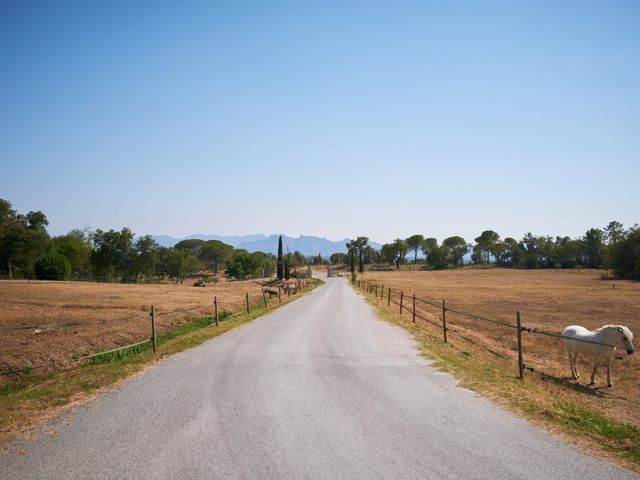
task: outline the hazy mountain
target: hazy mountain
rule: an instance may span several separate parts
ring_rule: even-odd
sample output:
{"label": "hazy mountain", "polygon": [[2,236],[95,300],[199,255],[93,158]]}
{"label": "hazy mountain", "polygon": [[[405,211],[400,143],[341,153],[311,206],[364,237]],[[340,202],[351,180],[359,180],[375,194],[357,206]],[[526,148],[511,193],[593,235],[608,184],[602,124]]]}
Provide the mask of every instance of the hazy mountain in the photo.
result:
{"label": "hazy mountain", "polygon": [[[279,235],[275,234],[269,235],[256,234],[243,236],[226,236],[202,234],[193,234],[180,238],[176,238],[165,235],[157,235],[153,237],[159,244],[166,247],[170,247],[182,240],[189,239],[218,240],[238,248],[243,248],[250,252],[259,251],[270,253],[277,254],[278,239]],[[349,240],[332,241],[325,238],[312,236],[306,236],[302,235],[296,238],[283,235],[283,246],[286,254],[287,248],[290,252],[299,251],[306,256],[322,254],[321,255],[327,259],[332,253],[346,253],[346,244]],[[374,242],[369,242],[373,247],[377,249],[381,248],[381,244]]]}
{"label": "hazy mountain", "polygon": [[255,234],[243,236],[222,236],[218,235],[198,234],[192,234],[182,238],[179,240],[191,239],[214,240],[218,240],[233,246],[237,248],[241,243],[262,240],[269,238],[267,235],[259,234]]}

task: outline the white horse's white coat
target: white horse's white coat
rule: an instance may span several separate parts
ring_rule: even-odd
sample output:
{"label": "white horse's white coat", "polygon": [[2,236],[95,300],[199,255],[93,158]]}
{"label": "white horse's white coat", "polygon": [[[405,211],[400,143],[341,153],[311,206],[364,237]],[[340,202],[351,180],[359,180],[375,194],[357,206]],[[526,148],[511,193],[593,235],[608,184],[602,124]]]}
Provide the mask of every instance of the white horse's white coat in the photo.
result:
{"label": "white horse's white coat", "polygon": [[606,325],[593,331],[577,325],[572,325],[565,328],[562,333],[564,343],[567,349],[573,379],[580,379],[576,367],[576,361],[579,354],[589,355],[593,358],[591,381],[590,385],[595,384],[595,375],[598,367],[603,360],[608,360],[607,367],[607,378],[608,386],[612,387],[611,376],[611,366],[616,347],[625,349],[629,355],[634,353],[633,334],[627,327],[619,325]]}

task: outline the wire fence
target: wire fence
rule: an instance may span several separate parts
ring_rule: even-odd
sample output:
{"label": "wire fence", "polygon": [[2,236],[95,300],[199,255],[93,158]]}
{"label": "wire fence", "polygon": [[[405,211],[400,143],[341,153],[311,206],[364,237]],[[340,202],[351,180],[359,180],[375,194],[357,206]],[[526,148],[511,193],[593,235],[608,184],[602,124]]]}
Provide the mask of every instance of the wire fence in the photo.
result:
{"label": "wire fence", "polygon": [[[570,339],[570,341],[615,348],[620,346],[591,340],[563,336],[561,332],[556,332],[529,326],[523,323],[520,311],[513,311],[513,322],[489,317],[449,306],[444,299],[439,302],[418,297],[413,293],[407,294],[402,290],[371,280],[355,280],[355,286],[363,292],[391,308],[395,307],[400,315],[410,315],[413,323],[420,321],[437,328],[442,336],[443,341],[447,343],[451,334],[475,345],[501,359],[515,362],[518,369],[518,377],[523,379],[525,371],[544,373],[539,369],[553,364],[549,359],[550,347],[564,346],[562,342]],[[525,352],[522,334],[536,339]],[[525,364],[525,353],[529,358]]]}
{"label": "wire fence", "polygon": [[[162,311],[158,311],[153,304],[142,312],[109,320],[101,319],[84,322],[66,322],[42,324],[4,326],[0,328],[0,333],[9,334],[26,330],[32,330],[36,333],[52,330],[72,328],[76,329],[91,325],[102,324],[112,327],[105,334],[112,338],[119,332],[130,328],[126,321],[134,320],[139,327],[147,314],[149,337],[110,349],[88,354],[76,354],[71,357],[72,365],[69,369],[78,367],[86,360],[98,360],[104,357],[117,358],[117,354],[128,351],[138,352],[150,348],[156,351],[158,343],[201,327],[217,326],[222,322],[263,308],[268,309],[271,302],[282,303],[287,298],[314,288],[319,284],[319,280],[314,278],[296,280],[276,285],[261,284],[261,293],[244,292],[244,298],[228,300],[214,296],[210,304]],[[5,370],[0,371],[0,377],[8,378],[22,374],[30,374],[33,370],[44,369],[56,369],[56,364],[50,362],[33,365],[14,367],[5,364]],[[191,322],[177,326],[172,322],[162,322],[163,318],[188,315],[204,309],[210,309],[211,315],[192,318]],[[165,331],[158,334],[158,327]]]}

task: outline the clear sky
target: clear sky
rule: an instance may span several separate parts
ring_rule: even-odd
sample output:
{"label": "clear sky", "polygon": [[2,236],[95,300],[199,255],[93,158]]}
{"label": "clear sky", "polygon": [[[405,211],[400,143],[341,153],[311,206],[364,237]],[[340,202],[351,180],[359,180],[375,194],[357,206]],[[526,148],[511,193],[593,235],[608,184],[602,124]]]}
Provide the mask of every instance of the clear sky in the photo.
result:
{"label": "clear sky", "polygon": [[525,233],[578,236],[615,218],[627,226],[640,221],[640,1],[426,2],[306,2],[16,1],[0,0],[0,197],[10,200],[19,211],[44,210],[50,221],[50,232],[57,235],[75,227],[131,228],[138,234],[240,234],[277,232],[324,236],[335,239],[365,235],[380,242],[417,233],[440,238],[456,234],[471,240],[486,228],[518,239]]}

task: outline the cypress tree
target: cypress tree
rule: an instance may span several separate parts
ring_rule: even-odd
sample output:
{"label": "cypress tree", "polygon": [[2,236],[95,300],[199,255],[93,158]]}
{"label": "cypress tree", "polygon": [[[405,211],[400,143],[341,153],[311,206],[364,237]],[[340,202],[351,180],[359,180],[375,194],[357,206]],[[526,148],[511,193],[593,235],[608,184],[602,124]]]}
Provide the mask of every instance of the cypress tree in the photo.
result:
{"label": "cypress tree", "polygon": [[281,281],[284,277],[284,265],[283,254],[282,235],[281,237],[280,235],[278,244],[277,267],[277,278]]}

